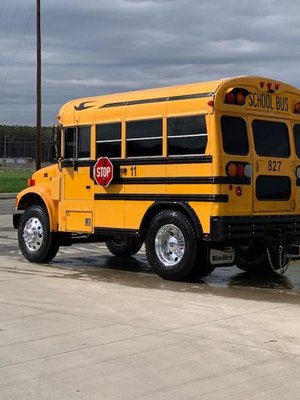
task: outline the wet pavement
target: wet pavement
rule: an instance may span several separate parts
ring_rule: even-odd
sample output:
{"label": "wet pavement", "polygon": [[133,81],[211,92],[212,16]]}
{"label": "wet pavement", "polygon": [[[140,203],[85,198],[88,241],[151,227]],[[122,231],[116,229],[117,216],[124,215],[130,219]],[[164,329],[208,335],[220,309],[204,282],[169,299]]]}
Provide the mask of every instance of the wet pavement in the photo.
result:
{"label": "wet pavement", "polygon": [[[217,295],[228,296],[235,296],[243,298],[268,299],[274,301],[285,301],[300,302],[300,261],[291,262],[289,268],[286,273],[282,275],[278,273],[271,275],[254,275],[243,272],[236,267],[225,267],[217,268],[207,277],[191,282],[173,282],[162,280],[152,270],[147,261],[144,248],[135,256],[128,258],[113,256],[103,243],[82,243],[67,247],[61,247],[59,253],[51,263],[47,264],[53,271],[52,276],[61,277],[68,279],[78,279],[102,282],[111,282],[126,286],[162,289],[164,290],[187,291],[196,292],[200,290]],[[16,231],[11,226],[11,215],[2,216],[2,227],[0,233],[0,254],[9,256],[13,260],[25,261],[18,248]],[[68,271],[67,275],[62,275],[59,271]]]}
{"label": "wet pavement", "polygon": [[[241,271],[236,267],[228,267],[216,268],[214,272],[204,278],[190,282],[176,282],[166,281],[158,277],[151,269],[147,261],[144,251],[128,259],[120,257],[112,256],[105,247],[105,246],[94,245],[74,246],[74,249],[69,249],[70,254],[60,254],[49,264],[55,268],[66,268],[74,272],[67,278],[78,279],[87,279],[102,282],[117,282],[121,285],[169,290],[194,292],[200,290],[208,293],[219,294],[227,296],[233,296],[255,298],[263,297],[264,301],[266,297],[273,298],[285,296],[285,302],[289,296],[291,301],[300,301],[300,262],[292,262],[287,272],[283,275],[278,274],[263,276],[265,275],[252,275]],[[73,253],[79,250],[83,253],[79,256]],[[97,251],[97,255],[92,254]]]}

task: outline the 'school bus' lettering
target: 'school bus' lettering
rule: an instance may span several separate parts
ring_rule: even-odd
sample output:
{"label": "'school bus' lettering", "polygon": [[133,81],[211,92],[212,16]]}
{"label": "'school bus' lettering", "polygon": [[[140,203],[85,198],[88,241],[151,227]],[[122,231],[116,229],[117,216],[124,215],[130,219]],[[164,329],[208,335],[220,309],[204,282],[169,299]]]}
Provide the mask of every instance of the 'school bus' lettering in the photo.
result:
{"label": "'school bus' lettering", "polygon": [[300,224],[300,90],[281,82],[255,77],[240,77],[216,81],[73,100],[63,105],[58,115],[59,124],[55,131],[58,154],[58,163],[35,172],[28,187],[17,195],[17,209],[25,212],[14,216],[14,225],[19,231],[19,245],[24,256],[31,262],[47,262],[54,258],[60,246],[72,244],[73,234],[79,234],[83,237],[105,242],[111,253],[121,256],[133,256],[145,244],[148,261],[154,270],[164,279],[179,280],[208,275],[215,267],[235,265],[248,272],[269,269],[285,271],[290,258],[299,258]]}
{"label": "'school bus' lettering", "polygon": [[248,103],[249,107],[266,109],[269,110],[280,111],[285,112],[289,112],[289,101],[288,97],[278,96],[280,95],[275,95],[267,93],[255,92],[249,91],[249,101]]}

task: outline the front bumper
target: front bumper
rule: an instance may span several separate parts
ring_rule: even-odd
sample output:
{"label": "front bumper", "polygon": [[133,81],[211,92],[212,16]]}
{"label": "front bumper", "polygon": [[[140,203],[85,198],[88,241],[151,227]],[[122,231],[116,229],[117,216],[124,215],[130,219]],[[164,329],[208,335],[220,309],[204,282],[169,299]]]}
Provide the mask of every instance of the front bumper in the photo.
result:
{"label": "front bumper", "polygon": [[16,213],[14,214],[13,215],[13,227],[16,229],[18,229],[19,224],[22,213]]}

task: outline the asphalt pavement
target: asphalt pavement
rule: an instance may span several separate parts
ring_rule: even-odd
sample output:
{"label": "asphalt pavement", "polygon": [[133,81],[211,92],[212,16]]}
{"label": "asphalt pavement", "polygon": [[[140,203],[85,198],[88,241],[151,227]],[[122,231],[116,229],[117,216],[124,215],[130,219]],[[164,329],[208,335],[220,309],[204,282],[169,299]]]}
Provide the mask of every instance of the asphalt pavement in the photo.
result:
{"label": "asphalt pavement", "polygon": [[0,199],[15,199],[17,195],[17,193],[0,193]]}

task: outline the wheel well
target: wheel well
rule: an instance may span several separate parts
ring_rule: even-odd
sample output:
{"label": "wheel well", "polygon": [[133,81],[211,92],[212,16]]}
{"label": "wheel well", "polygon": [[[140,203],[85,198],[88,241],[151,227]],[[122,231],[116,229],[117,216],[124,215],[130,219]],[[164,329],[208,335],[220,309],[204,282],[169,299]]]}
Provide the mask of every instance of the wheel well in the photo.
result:
{"label": "wheel well", "polygon": [[32,205],[39,205],[46,209],[47,210],[45,203],[40,196],[36,194],[30,193],[31,194],[27,194],[22,197],[18,205],[18,210],[24,210],[28,207]]}
{"label": "wheel well", "polygon": [[55,204],[48,199],[49,201],[43,199],[39,194],[35,193],[26,193],[20,200],[18,204],[18,210],[25,210],[29,207],[33,205],[41,206],[44,209],[48,216],[50,224],[50,227],[51,231],[56,231],[58,230],[57,219],[57,212]]}
{"label": "wheel well", "polygon": [[157,202],[150,207],[145,214],[141,223],[139,232],[142,239],[144,241],[147,230],[150,224],[152,219],[161,211],[165,209],[169,209],[178,210],[184,213],[191,221],[195,229],[196,234],[197,238],[201,237],[203,232],[200,220],[199,219],[195,212],[188,203],[178,203],[180,202],[169,203]]}

